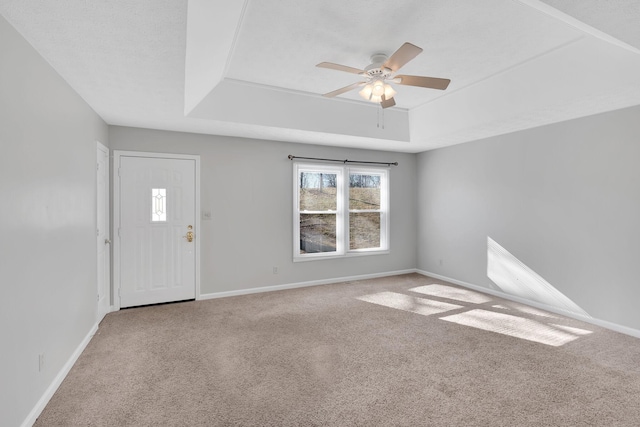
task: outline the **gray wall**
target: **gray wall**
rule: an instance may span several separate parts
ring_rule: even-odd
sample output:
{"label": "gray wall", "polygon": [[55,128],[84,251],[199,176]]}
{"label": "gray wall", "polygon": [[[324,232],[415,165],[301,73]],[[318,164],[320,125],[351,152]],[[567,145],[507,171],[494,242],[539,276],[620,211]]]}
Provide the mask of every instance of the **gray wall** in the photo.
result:
{"label": "gray wall", "polygon": [[418,154],[419,219],[418,268],[466,282],[490,288],[496,288],[487,277],[487,236],[492,238],[593,317],[640,330],[640,285],[640,119],[640,106]]}
{"label": "gray wall", "polygon": [[[201,155],[201,206],[213,212],[213,221],[201,221],[201,290],[203,294],[391,271],[415,268],[416,262],[416,155],[403,154],[216,136],[191,134],[120,127],[109,127],[109,137],[112,150],[120,150],[196,154]],[[292,244],[292,206],[293,172],[289,154],[297,156],[382,161],[399,161],[399,166],[390,168],[391,193],[391,254],[293,263]],[[274,266],[278,266],[279,274],[271,273]]]}
{"label": "gray wall", "polygon": [[[22,423],[61,369],[96,322],[96,242],[95,235],[96,209],[95,188],[96,140],[107,143],[107,126],[22,37],[0,16],[0,141],[2,152],[0,156],[0,282],[2,290],[0,317],[0,426],[16,426]],[[37,356],[45,353],[44,371],[39,373]]]}

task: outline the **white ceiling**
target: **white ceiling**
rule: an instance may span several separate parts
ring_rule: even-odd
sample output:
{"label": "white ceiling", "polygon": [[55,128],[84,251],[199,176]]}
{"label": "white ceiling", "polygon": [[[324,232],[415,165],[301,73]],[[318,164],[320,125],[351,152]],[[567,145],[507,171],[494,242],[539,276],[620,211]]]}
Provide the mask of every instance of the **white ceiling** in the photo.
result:
{"label": "white ceiling", "polygon": [[[406,152],[416,152],[640,104],[640,4],[637,0],[603,1],[595,0],[409,0],[394,2],[375,0],[296,0],[225,2],[206,0],[109,0],[0,0],[0,12],[89,104],[108,124]],[[364,69],[373,53],[391,54],[406,40],[423,48],[424,52],[404,67],[402,73],[452,79],[448,90],[441,91],[397,85],[396,106],[385,111],[360,99],[356,90],[331,100],[320,95],[359,80],[357,75],[314,67],[324,60]]]}

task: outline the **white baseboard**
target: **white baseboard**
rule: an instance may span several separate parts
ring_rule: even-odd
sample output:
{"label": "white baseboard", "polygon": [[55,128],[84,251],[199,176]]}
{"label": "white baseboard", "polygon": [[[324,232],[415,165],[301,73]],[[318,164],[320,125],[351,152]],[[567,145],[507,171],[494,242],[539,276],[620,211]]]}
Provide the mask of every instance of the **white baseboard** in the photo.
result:
{"label": "white baseboard", "polygon": [[426,276],[456,284],[470,289],[520,303],[528,305],[588,323],[638,338],[640,338],[640,330],[628,327],[611,322],[570,312],[554,307],[534,301],[516,296],[492,289],[462,281],[430,272],[417,269],[416,273]]}
{"label": "white baseboard", "polygon": [[35,422],[57,390],[67,375],[98,329],[98,323],[95,323],[91,329],[61,369],[27,417],[20,426],[23,427],[31,427]]}
{"label": "white baseboard", "polygon": [[201,294],[197,297],[197,300],[202,300],[220,298],[266,292],[291,289],[305,287],[344,282],[400,275],[405,274],[416,273],[417,269],[409,269],[405,270],[402,270],[353,276],[342,277],[286,284],[261,287],[213,293]]}

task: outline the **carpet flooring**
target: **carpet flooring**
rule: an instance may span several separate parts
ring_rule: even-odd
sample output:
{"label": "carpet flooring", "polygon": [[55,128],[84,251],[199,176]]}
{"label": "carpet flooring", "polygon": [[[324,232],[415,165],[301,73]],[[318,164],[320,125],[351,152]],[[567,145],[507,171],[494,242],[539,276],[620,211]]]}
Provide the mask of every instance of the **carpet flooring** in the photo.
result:
{"label": "carpet flooring", "polygon": [[640,340],[611,331],[416,274],[242,296],[135,308],[107,314],[96,334],[34,425],[38,426],[640,426]]}

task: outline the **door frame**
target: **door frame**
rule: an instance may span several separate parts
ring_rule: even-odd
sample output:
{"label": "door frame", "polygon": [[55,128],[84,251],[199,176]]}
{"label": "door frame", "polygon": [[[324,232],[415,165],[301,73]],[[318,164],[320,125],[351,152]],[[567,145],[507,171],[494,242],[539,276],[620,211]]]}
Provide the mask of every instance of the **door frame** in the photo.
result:
{"label": "door frame", "polygon": [[120,310],[120,287],[121,283],[120,268],[120,253],[121,249],[120,230],[121,221],[120,214],[121,203],[120,196],[120,178],[119,171],[121,157],[131,157],[164,159],[195,160],[195,227],[196,233],[194,241],[195,245],[195,299],[200,300],[200,242],[201,238],[200,209],[200,156],[198,155],[130,151],[113,150],[113,232],[112,236],[113,256],[113,270],[112,287],[113,302],[112,306],[114,311]]}
{"label": "door frame", "polygon": [[[96,140],[96,145],[97,151],[100,151],[106,154],[106,167],[105,192],[104,196],[106,197],[104,210],[106,229],[105,237],[110,240],[111,232],[110,219],[111,215],[110,192],[110,175],[111,165],[109,148],[104,145],[100,141]],[[100,322],[106,314],[113,310],[113,303],[111,277],[111,254],[112,246],[110,243],[108,248],[105,248],[106,256],[106,263],[105,268],[108,292],[106,296],[108,304],[107,311],[101,313],[99,305],[96,310],[97,318],[97,322]],[[98,171],[96,171],[96,209],[97,211],[98,201],[97,199],[100,195],[98,189],[97,175]],[[98,213],[96,210],[96,230],[97,228],[97,223]],[[98,255],[96,252],[96,258]]]}

